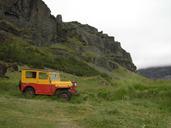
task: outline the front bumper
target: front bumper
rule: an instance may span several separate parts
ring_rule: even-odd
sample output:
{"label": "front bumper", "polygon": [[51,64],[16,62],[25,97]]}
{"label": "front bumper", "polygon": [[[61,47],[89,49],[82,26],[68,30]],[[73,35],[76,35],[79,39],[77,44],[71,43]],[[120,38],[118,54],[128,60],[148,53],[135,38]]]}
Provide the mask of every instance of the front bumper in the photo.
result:
{"label": "front bumper", "polygon": [[75,89],[77,88],[73,87],[69,89],[69,92],[73,95],[79,95],[79,92]]}

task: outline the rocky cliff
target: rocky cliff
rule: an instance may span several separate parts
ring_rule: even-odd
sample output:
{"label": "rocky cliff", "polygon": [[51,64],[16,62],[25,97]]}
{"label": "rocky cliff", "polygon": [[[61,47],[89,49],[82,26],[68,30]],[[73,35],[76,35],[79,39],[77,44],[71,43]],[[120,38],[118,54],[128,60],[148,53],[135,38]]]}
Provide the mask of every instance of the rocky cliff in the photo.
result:
{"label": "rocky cliff", "polygon": [[[35,42],[36,45],[48,44],[55,43],[57,38],[57,29],[56,31],[57,26],[57,22],[55,18],[50,14],[50,10],[42,0],[9,0],[5,1],[1,0],[0,5],[0,15],[1,19],[5,20],[15,25],[19,31],[19,32],[13,34],[17,34],[28,40]],[[5,25],[1,25],[2,27]]]}
{"label": "rocky cliff", "polygon": [[[64,56],[68,55],[77,60],[82,61],[89,65],[95,65],[101,67],[110,71],[116,68],[120,65],[132,71],[136,71],[136,68],[132,61],[130,54],[121,48],[120,42],[115,41],[114,37],[111,37],[106,34],[103,34],[103,32],[99,32],[96,28],[88,25],[84,25],[77,22],[63,22],[61,14],[56,17],[52,16],[50,10],[42,0],[0,0],[0,39],[1,43],[6,42],[7,38],[15,37],[20,38],[31,45],[41,48],[42,47],[46,47],[50,48],[50,52],[58,56]],[[1,60],[5,59],[1,56]],[[9,61],[13,61],[12,59]]]}

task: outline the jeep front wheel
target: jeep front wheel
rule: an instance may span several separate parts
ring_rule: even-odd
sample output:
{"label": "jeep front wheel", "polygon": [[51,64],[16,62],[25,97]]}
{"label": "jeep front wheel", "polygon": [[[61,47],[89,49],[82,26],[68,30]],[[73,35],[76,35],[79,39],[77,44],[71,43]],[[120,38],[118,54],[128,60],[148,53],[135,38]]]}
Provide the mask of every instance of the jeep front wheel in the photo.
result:
{"label": "jeep front wheel", "polygon": [[23,95],[27,98],[33,98],[35,96],[35,92],[33,88],[29,87],[25,89],[23,93]]}
{"label": "jeep front wheel", "polygon": [[59,90],[59,92],[57,92],[57,97],[64,101],[69,101],[70,100],[72,95],[71,94],[68,90]]}

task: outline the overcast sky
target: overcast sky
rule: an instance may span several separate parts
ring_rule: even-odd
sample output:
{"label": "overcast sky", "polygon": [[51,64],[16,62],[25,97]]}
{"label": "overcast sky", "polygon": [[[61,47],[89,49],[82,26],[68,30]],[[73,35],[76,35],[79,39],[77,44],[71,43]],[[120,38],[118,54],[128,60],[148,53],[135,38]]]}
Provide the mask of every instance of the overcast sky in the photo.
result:
{"label": "overcast sky", "polygon": [[97,28],[101,31],[115,37],[115,40],[119,41],[124,49],[129,52],[130,52],[134,63],[138,68],[141,68],[155,66],[171,65],[171,0],[43,0],[48,6],[51,9],[51,13],[56,16],[57,14],[61,14],[64,22],[73,21],[78,21],[84,24],[88,24]]}

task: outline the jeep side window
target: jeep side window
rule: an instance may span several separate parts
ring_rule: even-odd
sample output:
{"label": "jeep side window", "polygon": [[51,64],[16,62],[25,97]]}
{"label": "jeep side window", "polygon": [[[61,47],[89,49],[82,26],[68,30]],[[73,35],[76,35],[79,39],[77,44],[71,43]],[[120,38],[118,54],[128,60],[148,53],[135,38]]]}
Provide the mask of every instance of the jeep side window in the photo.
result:
{"label": "jeep side window", "polygon": [[36,78],[36,72],[28,71],[26,71],[26,78]]}
{"label": "jeep side window", "polygon": [[48,79],[48,74],[47,73],[39,72],[39,79],[44,79],[42,80]]}
{"label": "jeep side window", "polygon": [[51,80],[54,81],[58,80],[58,76],[57,73],[52,73],[50,77]]}

